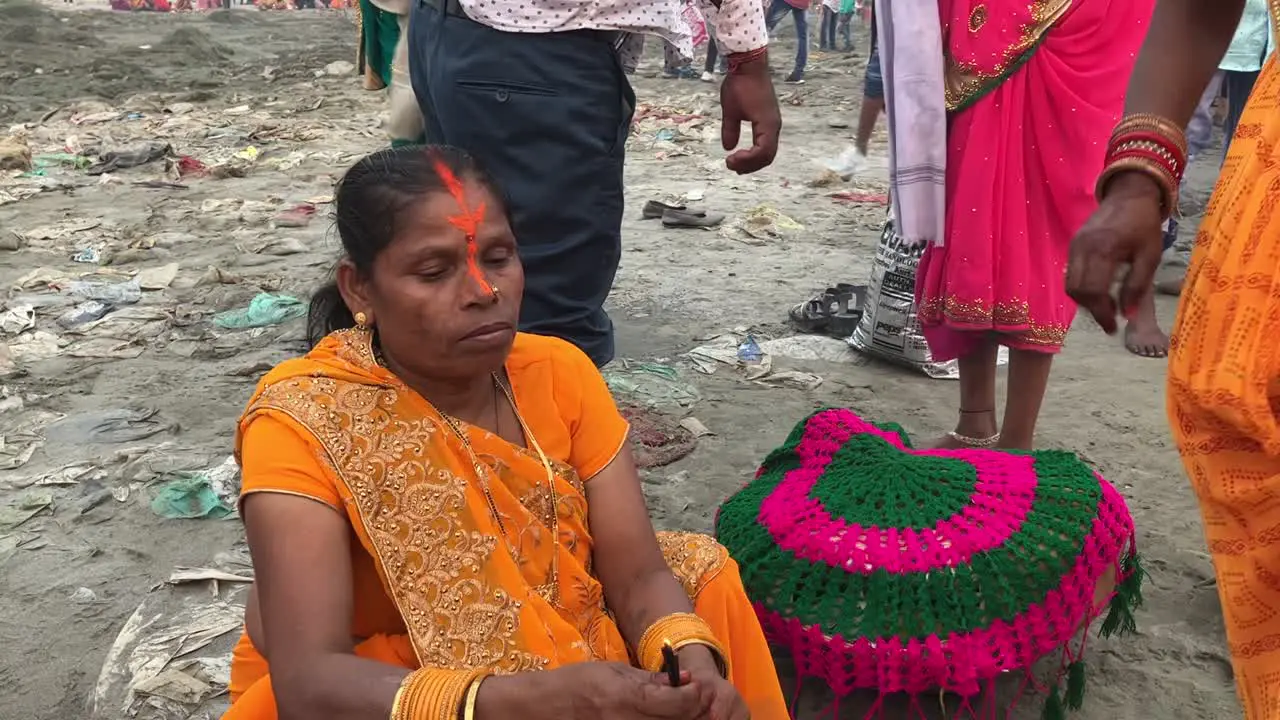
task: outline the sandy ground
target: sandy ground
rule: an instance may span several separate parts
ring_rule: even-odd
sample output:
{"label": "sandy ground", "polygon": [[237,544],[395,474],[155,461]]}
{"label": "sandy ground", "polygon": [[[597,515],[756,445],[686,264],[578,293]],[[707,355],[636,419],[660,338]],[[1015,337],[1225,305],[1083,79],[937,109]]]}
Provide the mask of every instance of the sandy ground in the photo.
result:
{"label": "sandy ground", "polygon": [[[383,144],[378,125],[384,97],[360,91],[358,79],[329,63],[353,60],[354,26],[342,13],[222,13],[183,16],[67,11],[0,0],[0,128],[15,125],[43,166],[32,175],[0,174],[0,281],[7,290],[0,371],[0,716],[36,719],[215,717],[244,574],[241,524],[231,519],[165,519],[152,510],[152,497],[179,472],[218,467],[230,454],[234,422],[257,376],[273,363],[303,348],[300,321],[237,332],[210,322],[216,314],[245,306],[260,291],[305,298],[337,257],[327,203],[335,178],[354,158]],[[811,187],[819,160],[848,143],[859,104],[863,59],[818,55],[802,88],[780,87],[786,125],[778,164],[746,179],[724,171],[715,122],[641,121],[630,147],[625,253],[611,305],[622,359],[674,365],[700,398],[684,409],[713,431],[690,457],[645,475],[655,519],[663,526],[707,530],[717,503],[739,486],[796,421],[820,404],[844,404],[871,418],[898,421],[920,436],[940,435],[954,422],[956,385],[849,355],[831,362],[774,358],[775,367],[812,372],[824,380],[815,390],[749,383],[729,369],[701,375],[681,356],[706,338],[737,328],[752,328],[760,339],[786,335],[785,311],[808,294],[833,282],[865,282],[883,208],[873,203],[839,203],[828,194],[848,187]],[[1055,369],[1041,424],[1043,445],[1079,451],[1124,491],[1135,514],[1151,579],[1139,638],[1093,644],[1085,718],[1238,718],[1215,592],[1194,501],[1168,435],[1163,407],[1164,361],[1138,359],[1082,321]],[[762,203],[804,225],[786,237],[749,244],[717,232],[669,231],[638,218],[643,201],[666,194],[692,193],[733,221]],[[109,152],[156,140],[217,170],[216,176],[184,176],[172,161],[93,176],[50,155],[73,150]],[[653,51],[635,81],[643,109],[717,116],[712,85],[656,78]],[[135,275],[145,291],[98,322],[75,324],[59,317],[82,302],[70,282],[126,283]],[[179,567],[221,569],[221,582],[165,583]],[[280,227],[279,213],[304,202],[315,203],[316,218],[302,227]],[[827,700],[821,689],[808,687],[801,705],[808,718]],[[882,168],[851,189],[883,194],[885,182]],[[1192,181],[1201,205],[1216,158]],[[128,695],[127,686],[142,679],[152,691]],[[1160,313],[1167,324],[1175,303],[1161,297]],[[1039,717],[1033,703],[1013,717]],[[850,702],[847,717],[861,717],[859,702]],[[883,159],[883,129],[874,146]]]}

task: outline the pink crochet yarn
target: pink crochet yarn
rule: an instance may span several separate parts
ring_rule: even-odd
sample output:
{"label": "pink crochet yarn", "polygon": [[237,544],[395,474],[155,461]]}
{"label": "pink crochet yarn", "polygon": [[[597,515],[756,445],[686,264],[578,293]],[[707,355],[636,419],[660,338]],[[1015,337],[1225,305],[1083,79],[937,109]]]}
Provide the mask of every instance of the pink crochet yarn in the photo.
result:
{"label": "pink crochet yarn", "polygon": [[[977,716],[976,699],[987,682],[1010,671],[1028,671],[1041,657],[1061,653],[1061,672],[1051,679],[1045,713],[1052,719],[1079,705],[1083,696],[1082,631],[1110,605],[1104,632],[1133,628],[1132,610],[1140,600],[1141,574],[1134,551],[1132,520],[1119,493],[1072,454],[1056,452],[1014,454],[989,450],[912,450],[900,432],[872,425],[847,410],[823,410],[796,427],[786,444],[769,455],[756,479],[724,503],[717,518],[717,535],[734,555],[769,640],[793,653],[799,675],[824,679],[839,698],[861,688],[886,694],[949,691],[964,697],[961,709]],[[1108,602],[1097,603],[1097,589],[1120,583]],[[993,703],[980,716],[996,717]],[[1066,676],[1065,701],[1058,686]]]}

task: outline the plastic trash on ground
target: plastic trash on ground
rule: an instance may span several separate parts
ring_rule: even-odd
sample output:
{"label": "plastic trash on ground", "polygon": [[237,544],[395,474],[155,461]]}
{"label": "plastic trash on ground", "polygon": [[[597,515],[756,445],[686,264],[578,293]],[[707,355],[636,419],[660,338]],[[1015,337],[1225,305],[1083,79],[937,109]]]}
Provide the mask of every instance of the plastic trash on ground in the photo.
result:
{"label": "plastic trash on ground", "polygon": [[277,325],[303,316],[307,313],[306,303],[292,296],[263,293],[254,297],[247,308],[228,311],[215,316],[213,320],[214,324],[225,329],[247,329]]}

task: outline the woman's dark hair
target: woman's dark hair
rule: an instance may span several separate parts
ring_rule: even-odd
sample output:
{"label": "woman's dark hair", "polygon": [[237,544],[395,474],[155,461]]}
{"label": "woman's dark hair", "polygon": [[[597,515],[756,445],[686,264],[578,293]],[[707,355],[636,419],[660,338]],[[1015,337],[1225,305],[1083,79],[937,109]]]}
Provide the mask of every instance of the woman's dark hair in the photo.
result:
{"label": "woman's dark hair", "polygon": [[[363,157],[346,172],[337,187],[335,199],[336,225],[345,255],[360,273],[369,273],[377,256],[395,239],[397,221],[405,209],[431,193],[448,191],[443,179],[437,171],[436,164],[442,162],[459,180],[480,182],[503,206],[494,210],[506,211],[507,203],[490,176],[465,151],[449,146],[427,145],[384,149]],[[340,294],[335,278],[331,277],[311,298],[307,324],[308,341],[313,346],[333,331],[354,327],[356,323]]]}

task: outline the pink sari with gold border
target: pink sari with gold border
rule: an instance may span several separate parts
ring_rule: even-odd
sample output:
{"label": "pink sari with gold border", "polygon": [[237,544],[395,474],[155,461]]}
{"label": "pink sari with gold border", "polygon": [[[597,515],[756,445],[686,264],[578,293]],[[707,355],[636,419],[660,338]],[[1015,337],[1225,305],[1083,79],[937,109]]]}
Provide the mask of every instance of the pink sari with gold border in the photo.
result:
{"label": "pink sari with gold border", "polygon": [[967,354],[976,342],[993,332],[1009,347],[1047,352],[1059,352],[1077,309],[1064,292],[1063,274],[1070,239],[1097,205],[1092,196],[1111,130],[1121,115],[1130,73],[1154,8],[1154,0],[940,0],[949,117],[946,183],[946,234],[944,243],[928,248],[918,272],[916,291],[920,319],[935,360],[946,360]]}

